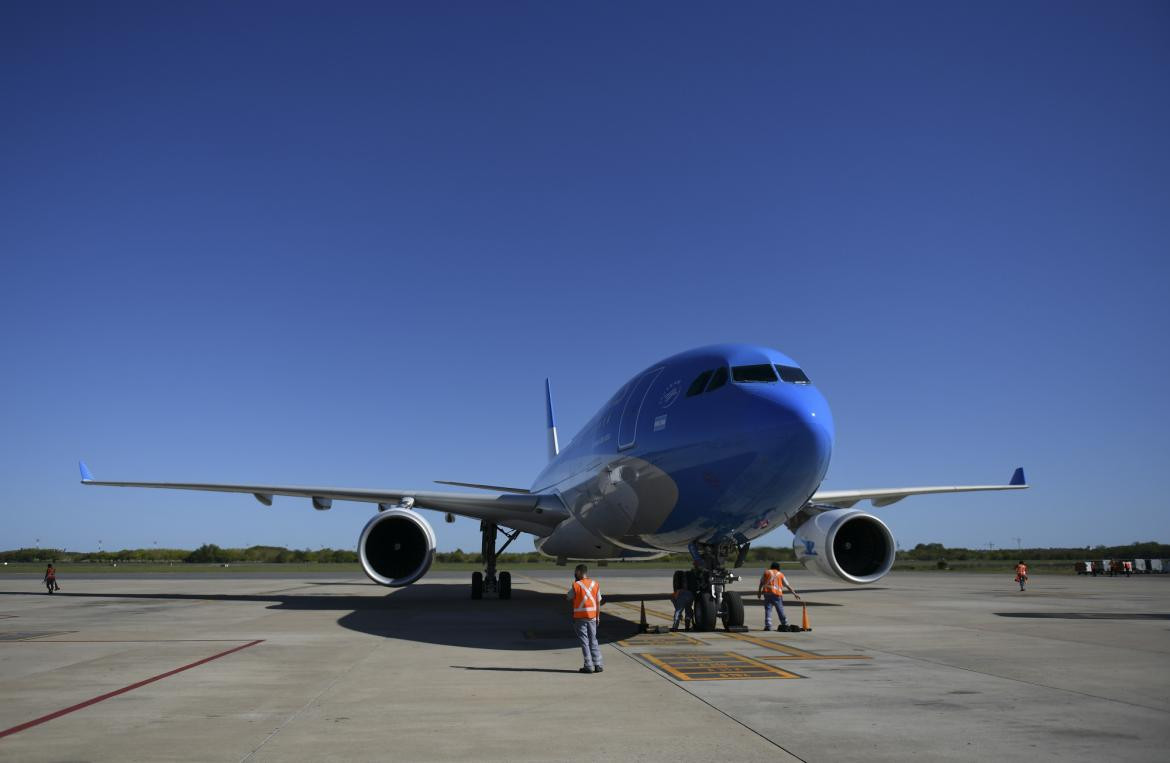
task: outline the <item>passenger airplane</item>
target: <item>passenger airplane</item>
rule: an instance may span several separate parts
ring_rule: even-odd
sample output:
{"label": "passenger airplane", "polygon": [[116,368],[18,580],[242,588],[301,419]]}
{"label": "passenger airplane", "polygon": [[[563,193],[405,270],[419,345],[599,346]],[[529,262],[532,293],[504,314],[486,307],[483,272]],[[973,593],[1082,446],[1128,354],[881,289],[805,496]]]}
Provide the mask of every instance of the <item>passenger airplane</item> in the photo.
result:
{"label": "passenger airplane", "polygon": [[[653,559],[671,552],[688,552],[696,563],[701,593],[696,598],[696,627],[711,631],[719,617],[727,627],[744,623],[741,596],[724,588],[740,578],[729,571],[742,565],[751,542],[783,524],[794,533],[793,549],[805,568],[854,584],[872,583],[890,572],[896,545],[887,526],[879,518],[852,507],[862,500],[881,508],[913,495],[1027,488],[1021,467],[1006,485],[956,486],[834,491],[818,491],[829,464],[834,438],[834,422],[825,399],[793,360],[774,349],[729,343],[691,350],[655,363],[622,386],[564,449],[559,449],[550,388],[545,381],[549,462],[529,489],[459,482],[438,483],[494,491],[483,493],[226,484],[95,481],[83,461],[80,465],[83,484],[249,493],[268,507],[276,495],[308,497],[317,510],[329,510],[334,500],[378,503],[379,512],[363,528],[357,546],[363,570],[375,583],[401,587],[419,580],[430,568],[436,546],[435,532],[416,507],[480,520],[485,571],[473,573],[471,595],[511,598],[510,573],[496,571],[497,556],[522,532],[534,534],[536,547],[562,564],[569,560]],[[500,528],[507,541],[495,548]]]}

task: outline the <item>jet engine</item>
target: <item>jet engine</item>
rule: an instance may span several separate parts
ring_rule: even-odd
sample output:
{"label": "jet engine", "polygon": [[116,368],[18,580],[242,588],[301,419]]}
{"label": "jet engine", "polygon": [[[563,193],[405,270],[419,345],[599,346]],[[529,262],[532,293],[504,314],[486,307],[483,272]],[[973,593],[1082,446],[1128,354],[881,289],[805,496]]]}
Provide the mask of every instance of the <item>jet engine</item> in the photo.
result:
{"label": "jet engine", "polygon": [[424,576],[431,566],[436,546],[436,536],[428,522],[414,511],[402,508],[393,508],[379,513],[366,524],[359,538],[358,549],[361,564],[368,577],[375,582],[385,586],[399,587],[409,585]]}
{"label": "jet engine", "polygon": [[814,515],[796,529],[793,545],[797,558],[806,569],[854,584],[866,584],[874,582],[886,575],[893,566],[895,555],[895,543],[889,528],[876,517],[861,511],[837,508]]}

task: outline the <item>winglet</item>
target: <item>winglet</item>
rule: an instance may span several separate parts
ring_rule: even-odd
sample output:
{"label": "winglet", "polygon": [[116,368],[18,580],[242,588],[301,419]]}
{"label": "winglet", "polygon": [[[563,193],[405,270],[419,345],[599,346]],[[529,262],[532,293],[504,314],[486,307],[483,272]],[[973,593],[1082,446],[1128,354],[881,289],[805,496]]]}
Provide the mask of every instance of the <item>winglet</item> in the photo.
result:
{"label": "winglet", "polygon": [[1021,467],[1017,467],[1014,472],[1008,485],[1017,486],[1022,486],[1027,484],[1023,468]]}
{"label": "winglet", "polygon": [[79,464],[81,479],[82,482],[89,482],[93,481],[93,476],[85,463],[82,459]]}
{"label": "winglet", "polygon": [[546,377],[546,421],[548,437],[548,449],[550,461],[558,455],[559,451],[559,446],[556,429],[554,412],[551,394],[551,387],[549,379]]}

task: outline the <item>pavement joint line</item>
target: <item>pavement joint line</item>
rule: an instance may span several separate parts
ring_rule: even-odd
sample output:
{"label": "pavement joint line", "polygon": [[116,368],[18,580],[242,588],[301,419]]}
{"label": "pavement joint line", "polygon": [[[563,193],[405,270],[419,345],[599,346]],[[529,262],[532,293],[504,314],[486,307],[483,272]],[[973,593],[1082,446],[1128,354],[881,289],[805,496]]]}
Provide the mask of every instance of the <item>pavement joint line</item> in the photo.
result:
{"label": "pavement joint line", "polygon": [[[1018,678],[947,663],[885,650],[875,649],[871,647],[857,647],[869,649],[874,652],[939,666],[973,673],[985,676],[1019,683],[1044,689],[1072,694],[1102,701],[1120,704],[1158,712],[1170,715],[1170,710],[1134,702],[1102,696],[1078,690],[1059,687]],[[848,646],[858,646],[843,641]]]}
{"label": "pavement joint line", "polygon": [[240,760],[240,763],[246,763],[254,758],[258,751],[276,736],[280,732],[315,703],[343,678],[347,676],[360,664],[364,662],[377,651],[384,646],[387,640],[381,640],[372,647],[367,653],[357,660],[348,668],[337,675],[324,687],[306,703],[282,722],[254,748]]}
{"label": "pavement joint line", "polygon": [[684,682],[675,681],[665,674],[652,668],[647,664],[625,649],[615,645],[616,649],[634,663],[656,675],[668,684],[688,694],[695,699],[737,724],[751,733],[802,763],[809,762],[789,750],[782,745],[766,736],[757,730],[749,726],[692,691]]}
{"label": "pavement joint line", "polygon": [[183,672],[264,642],[264,639],[257,639],[188,664],[127,686],[98,696],[29,721],[0,731],[0,739],[23,731],[114,697],[174,675]]}

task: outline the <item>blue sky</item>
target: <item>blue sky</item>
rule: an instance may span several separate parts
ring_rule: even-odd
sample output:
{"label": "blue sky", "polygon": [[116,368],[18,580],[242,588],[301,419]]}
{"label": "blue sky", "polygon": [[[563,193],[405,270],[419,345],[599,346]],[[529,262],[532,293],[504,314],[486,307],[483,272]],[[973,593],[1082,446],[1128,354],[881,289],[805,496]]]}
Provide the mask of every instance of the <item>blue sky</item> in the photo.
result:
{"label": "blue sky", "polygon": [[[426,488],[432,479],[528,484],[544,460],[542,383],[552,376],[563,442],[633,373],[666,354],[717,341],[772,345],[799,360],[832,405],[839,434],[826,488],[999,482],[1023,464],[1035,488],[1022,494],[918,498],[881,511],[903,546],[936,540],[951,545],[1090,545],[1170,538],[1162,497],[1170,428],[1166,389],[1170,231],[1170,10],[1165,3],[620,3],[223,3],[17,3],[0,8],[0,282],[0,472],[5,486],[0,548],[40,544],[70,548],[252,544],[352,547],[370,507],[344,503],[323,514],[292,498],[266,509],[248,497],[82,488],[75,461],[84,456],[98,477]],[[477,547],[476,523],[437,524],[441,549]],[[787,546],[783,529],[764,542]]]}

